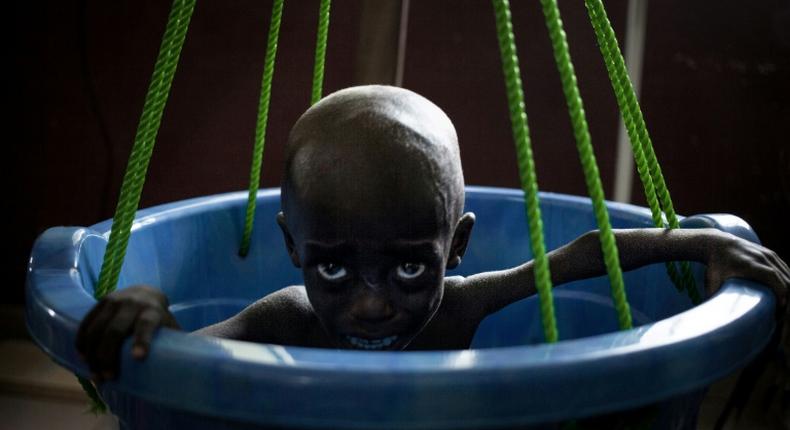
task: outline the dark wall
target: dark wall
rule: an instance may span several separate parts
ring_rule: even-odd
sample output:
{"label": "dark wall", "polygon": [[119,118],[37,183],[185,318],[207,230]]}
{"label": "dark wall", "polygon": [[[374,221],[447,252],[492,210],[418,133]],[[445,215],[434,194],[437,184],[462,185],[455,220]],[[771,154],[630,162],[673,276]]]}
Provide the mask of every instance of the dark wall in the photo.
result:
{"label": "dark wall", "polygon": [[647,119],[677,207],[684,214],[720,212],[736,213],[750,223],[766,245],[775,250],[787,261],[790,257],[790,137],[787,131],[790,120],[790,2],[774,0],[748,3],[703,1],[689,2],[673,1],[650,2],[643,96]]}
{"label": "dark wall", "polygon": [[[168,11],[169,1],[111,1],[17,2],[7,26],[12,41],[8,92],[13,107],[9,191],[11,256],[2,261],[8,276],[3,302],[22,302],[25,263],[34,237],[53,225],[88,225],[111,216]],[[692,3],[677,1],[650,2],[643,84],[643,109],[679,213],[730,212],[748,219],[766,243],[790,260],[787,221],[790,217],[790,146],[785,128],[790,121],[790,8],[786,2],[768,1],[746,7],[707,0]],[[246,187],[271,1],[239,1],[229,2],[198,2],[164,119],[142,200],[143,206]],[[404,86],[425,95],[447,111],[459,131],[467,183],[516,187],[518,180],[490,2],[480,1],[411,1]],[[538,2],[513,2],[513,13],[541,189],[583,195],[585,188]],[[308,105],[318,0],[286,2],[275,74],[262,186],[276,186],[281,173],[282,144],[292,123]],[[582,3],[563,2],[562,11],[606,191],[611,194],[618,111]],[[335,0],[332,5],[325,92],[357,83],[367,47],[360,32],[364,0]],[[605,2],[619,37],[623,38],[626,1]],[[638,183],[633,198],[641,202]]]}
{"label": "dark wall", "polygon": [[[461,151],[467,183],[514,187],[519,187],[515,150],[512,137],[494,19],[490,2],[414,1],[409,24],[409,47],[406,60],[405,86],[424,95],[445,109],[456,125],[462,147]],[[513,22],[525,91],[526,107],[535,155],[538,182],[541,189],[582,195],[586,190],[561,87],[539,2],[512,2]],[[612,182],[618,114],[604,65],[600,58],[583,4],[579,3],[576,7],[563,7],[563,18],[588,117],[603,181],[607,184]],[[616,31],[624,30],[625,1],[609,1],[608,11],[617,25]],[[461,3],[472,7],[452,7]]]}

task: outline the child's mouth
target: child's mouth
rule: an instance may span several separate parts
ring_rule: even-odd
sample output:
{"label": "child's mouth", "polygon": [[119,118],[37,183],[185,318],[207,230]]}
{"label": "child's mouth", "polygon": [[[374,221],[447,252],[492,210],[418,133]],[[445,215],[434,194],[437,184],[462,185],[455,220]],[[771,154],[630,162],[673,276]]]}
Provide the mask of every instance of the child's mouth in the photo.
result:
{"label": "child's mouth", "polygon": [[367,339],[346,335],[345,338],[351,345],[357,348],[369,350],[377,350],[384,349],[395,343],[399,336],[394,335],[378,339]]}

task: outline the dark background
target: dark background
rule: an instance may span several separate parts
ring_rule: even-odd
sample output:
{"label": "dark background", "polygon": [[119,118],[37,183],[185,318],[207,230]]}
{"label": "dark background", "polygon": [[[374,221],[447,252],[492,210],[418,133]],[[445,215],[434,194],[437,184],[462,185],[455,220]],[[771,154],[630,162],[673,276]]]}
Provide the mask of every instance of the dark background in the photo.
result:
{"label": "dark background", "polygon": [[[26,260],[36,235],[55,225],[89,225],[111,217],[170,4],[165,0],[51,1],[15,2],[5,20],[9,77],[5,80],[11,113],[5,141],[12,148],[6,171],[8,255],[2,261],[6,279],[2,304],[22,304]],[[664,0],[650,1],[641,104],[679,214],[725,212],[736,214],[749,221],[766,244],[790,261],[790,137],[790,1],[737,2]],[[198,1],[142,196],[142,206],[246,188],[271,1]],[[403,86],[423,94],[445,110],[458,128],[467,184],[518,187],[518,178],[490,1],[411,1]],[[514,1],[512,7],[540,187],[550,191],[585,195],[585,187],[538,1]],[[335,0],[332,5],[325,87],[325,93],[358,83],[393,83],[400,6],[399,0]],[[281,173],[282,147],[289,128],[309,103],[318,1],[286,1],[275,73],[262,183],[266,187],[277,186]],[[611,197],[618,121],[616,106],[582,1],[560,4],[606,192]],[[626,1],[614,0],[605,2],[621,42],[624,38]],[[632,200],[644,202],[637,182]]]}

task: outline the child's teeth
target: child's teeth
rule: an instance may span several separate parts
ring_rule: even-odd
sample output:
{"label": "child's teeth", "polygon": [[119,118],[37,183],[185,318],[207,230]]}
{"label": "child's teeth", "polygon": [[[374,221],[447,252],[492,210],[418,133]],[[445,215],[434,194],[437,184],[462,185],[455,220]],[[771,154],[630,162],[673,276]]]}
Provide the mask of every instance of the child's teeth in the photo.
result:
{"label": "child's teeth", "polygon": [[346,336],[347,341],[356,347],[369,350],[380,349],[390,346],[392,344],[397,340],[397,335],[391,336],[379,339],[366,339],[350,336]]}

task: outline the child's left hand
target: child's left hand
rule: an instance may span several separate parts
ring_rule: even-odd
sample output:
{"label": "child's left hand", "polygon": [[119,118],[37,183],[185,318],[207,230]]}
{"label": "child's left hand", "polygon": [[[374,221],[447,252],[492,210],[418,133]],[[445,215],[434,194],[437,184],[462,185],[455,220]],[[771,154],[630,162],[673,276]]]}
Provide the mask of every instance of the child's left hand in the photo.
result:
{"label": "child's left hand", "polygon": [[717,231],[711,237],[708,246],[707,270],[706,275],[706,291],[709,296],[716,292],[721,286],[724,281],[730,278],[746,278],[762,283],[773,290],[777,300],[777,310],[780,315],[784,315],[784,310],[787,306],[788,292],[790,285],[790,268],[775,252],[758,244],[743,239],[728,233]]}
{"label": "child's left hand", "polygon": [[708,256],[706,279],[706,290],[709,296],[717,291],[726,279],[735,277],[751,279],[762,283],[772,289],[777,299],[776,319],[776,330],[767,348],[743,370],[731,390],[725,407],[718,419],[727,427],[743,425],[759,415],[761,420],[786,420],[788,415],[784,407],[787,403],[787,388],[790,382],[790,310],[788,303],[788,288],[790,288],[790,268],[775,252],[762,246],[726,233],[719,232],[712,236]]}

